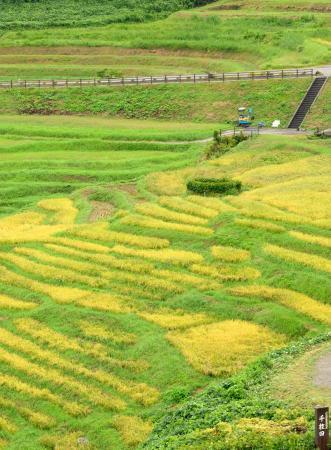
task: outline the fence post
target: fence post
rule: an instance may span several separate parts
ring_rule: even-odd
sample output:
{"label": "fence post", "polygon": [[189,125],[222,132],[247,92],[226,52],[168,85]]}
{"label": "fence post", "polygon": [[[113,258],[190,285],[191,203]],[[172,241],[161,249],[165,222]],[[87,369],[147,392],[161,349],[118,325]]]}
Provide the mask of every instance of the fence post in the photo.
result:
{"label": "fence post", "polygon": [[296,76],[298,79],[298,69],[296,69]]}
{"label": "fence post", "polygon": [[167,82],[167,76],[165,74],[164,78],[166,84]]}
{"label": "fence post", "polygon": [[224,83],[225,80],[225,74],[224,71],[222,75],[224,75],[222,77]]}
{"label": "fence post", "polygon": [[196,83],[196,75],[194,73],[194,83]]}
{"label": "fence post", "polygon": [[180,82],[182,82],[182,76],[180,74],[179,77]]}
{"label": "fence post", "polygon": [[24,83],[25,89],[27,86],[27,81],[25,79]]}
{"label": "fence post", "polygon": [[239,81],[240,76],[239,71],[237,74],[237,78]]}
{"label": "fence post", "polygon": [[11,80],[10,83],[11,88],[13,88],[13,80]]}

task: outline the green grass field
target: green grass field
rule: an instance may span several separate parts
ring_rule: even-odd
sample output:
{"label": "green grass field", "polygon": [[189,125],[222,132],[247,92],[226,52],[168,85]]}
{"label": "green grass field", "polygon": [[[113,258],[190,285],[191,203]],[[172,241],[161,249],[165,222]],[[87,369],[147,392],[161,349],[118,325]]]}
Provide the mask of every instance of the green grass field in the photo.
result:
{"label": "green grass field", "polygon": [[[167,18],[141,23],[106,23],[126,20],[137,12],[135,7],[129,10],[118,8],[118,16],[98,7],[99,3],[106,3],[111,10],[116,2],[89,2],[83,10],[75,9],[75,14],[69,14],[70,24],[62,20],[67,8],[72,8],[72,2],[65,2],[67,6],[58,0],[54,2],[46,1],[23,7],[20,3],[14,5],[7,1],[1,18],[3,31],[0,40],[0,78],[11,78],[94,77],[103,70],[116,75],[159,74],[215,72],[318,65],[330,63],[330,18],[328,2],[324,0],[315,5],[308,1],[282,2],[251,0],[239,5],[223,0],[201,8],[179,11]],[[158,11],[165,14],[184,6],[189,6],[193,2],[164,2]],[[147,11],[153,9],[154,2],[144,1],[141,7]],[[29,29],[23,25],[29,11]],[[80,22],[80,13],[85,22]],[[61,26],[55,27],[57,20]]]}
{"label": "green grass field", "polygon": [[[145,121],[110,120],[68,117],[65,125],[61,117],[4,116],[1,120],[0,308],[2,312],[0,340],[0,365],[1,443],[8,449],[80,448],[77,442],[85,442],[89,449],[134,448],[145,441],[159,421],[145,448],[178,448],[190,441],[200,449],[212,443],[205,431],[224,421],[224,411],[215,405],[209,390],[197,402],[208,402],[215,414],[193,416],[180,434],[162,423],[162,417],[180,405],[178,416],[189,407],[191,395],[214,383],[221,389],[223,377],[235,376],[257,357],[274,348],[285,347],[300,339],[314,339],[330,329],[330,212],[322,207],[331,193],[325,187],[329,178],[330,151],[326,141],[295,137],[260,137],[244,142],[220,158],[208,161],[200,159],[206,144],[187,144],[179,140],[205,137],[213,126]],[[285,411],[291,400],[281,399],[278,406],[255,398],[255,406],[265,412],[259,418],[277,424],[281,415],[290,424],[281,438],[268,437],[278,448],[289,449],[310,442],[312,424],[308,406],[302,403],[291,416]],[[202,175],[240,179],[245,186],[242,195],[220,198],[190,196],[185,189],[186,179]],[[299,420],[305,420],[307,433],[297,435],[293,430]],[[240,417],[253,421],[254,408],[246,406]],[[260,440],[256,426],[248,438]],[[195,437],[190,435],[191,423],[196,431]],[[231,414],[226,421],[235,424]],[[224,437],[224,449],[230,449]],[[242,399],[248,406],[252,400]]]}

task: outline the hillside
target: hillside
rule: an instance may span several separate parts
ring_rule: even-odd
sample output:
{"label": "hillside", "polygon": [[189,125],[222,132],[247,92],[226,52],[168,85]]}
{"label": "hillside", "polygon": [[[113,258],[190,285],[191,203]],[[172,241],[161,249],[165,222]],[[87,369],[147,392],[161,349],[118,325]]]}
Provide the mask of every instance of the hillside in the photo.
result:
{"label": "hillside", "polygon": [[112,23],[135,22],[140,22],[163,17],[174,11],[185,8],[189,8],[207,2],[196,0],[158,0],[157,2],[150,0],[143,0],[139,2],[132,0],[91,0],[80,2],[73,0],[3,0],[1,7],[0,30],[27,29],[38,29],[48,27],[63,27],[101,25]]}
{"label": "hillside", "polygon": [[[277,78],[242,80],[236,72],[230,82],[212,73],[312,66],[315,72],[330,63],[331,8],[328,0],[85,0],[0,0],[0,80],[17,79],[20,83],[0,84],[0,450],[314,450],[314,405],[331,401],[331,387],[324,374],[331,361],[331,177],[331,141],[311,132],[316,128],[330,128],[330,80],[324,87],[299,131],[285,129],[312,82],[312,70],[307,77]],[[126,85],[122,79],[117,86],[101,84],[101,77],[209,73],[204,83],[194,77],[174,83],[148,78],[147,84]],[[238,132],[238,107],[253,108],[252,129]],[[32,80],[78,78],[75,87],[48,82],[48,87]],[[280,130],[270,127],[276,118],[280,121]],[[89,87],[81,79],[93,78]]]}
{"label": "hillside", "polygon": [[[303,0],[288,3],[283,1],[245,1],[244,4],[237,2],[218,1],[204,7],[177,12],[166,18],[144,23],[94,24],[89,23],[101,19],[98,14],[105,8],[97,8],[97,15],[90,11],[86,14],[85,8],[95,8],[97,1],[85,3],[83,8],[75,8],[74,13],[66,14],[74,23],[67,24],[54,28],[46,21],[63,14],[74,3],[56,1],[49,2],[18,3],[5,9],[13,22],[26,11],[34,18],[34,10],[38,21],[38,29],[28,30],[25,25],[16,30],[4,30],[0,37],[0,77],[34,78],[59,76],[72,77],[96,76],[98,72],[105,69],[114,74],[157,74],[185,72],[208,72],[319,65],[329,63],[331,34],[329,2],[320,0],[317,4]],[[160,2],[145,1],[139,3],[146,11],[159,5],[166,6],[167,13],[180,7],[187,6],[193,2],[170,1]],[[127,14],[119,7],[115,15],[105,15],[104,20],[116,20],[117,15]],[[82,14],[87,23],[82,26],[75,22],[76,14]],[[107,8],[114,8],[115,1],[106,1]],[[48,20],[40,11],[46,10]],[[134,14],[136,6],[128,12]],[[120,1],[121,6],[130,3]]]}

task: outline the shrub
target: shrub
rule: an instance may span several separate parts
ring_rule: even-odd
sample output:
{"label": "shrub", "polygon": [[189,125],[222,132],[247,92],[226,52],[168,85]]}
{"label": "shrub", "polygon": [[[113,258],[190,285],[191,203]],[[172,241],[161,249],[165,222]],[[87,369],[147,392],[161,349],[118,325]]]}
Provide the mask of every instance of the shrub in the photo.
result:
{"label": "shrub", "polygon": [[196,178],[198,179],[190,180],[187,184],[187,189],[192,192],[202,195],[211,194],[218,194],[229,195],[238,194],[242,189],[242,184],[240,181],[227,179],[225,178],[220,179]]}

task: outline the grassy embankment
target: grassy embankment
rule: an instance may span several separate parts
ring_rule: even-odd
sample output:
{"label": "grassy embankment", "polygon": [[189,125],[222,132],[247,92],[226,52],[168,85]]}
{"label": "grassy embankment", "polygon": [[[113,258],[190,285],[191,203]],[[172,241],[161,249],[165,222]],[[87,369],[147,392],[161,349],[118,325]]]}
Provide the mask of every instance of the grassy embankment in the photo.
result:
{"label": "grassy embankment", "polygon": [[[326,0],[320,1],[316,5],[304,0],[292,2],[278,2],[249,0],[244,5],[226,1],[214,2],[206,7],[178,12],[165,19],[144,23],[106,24],[115,21],[123,22],[123,15],[135,17],[137,5],[129,10],[118,8],[118,14],[111,14],[114,2],[107,2],[108,7],[98,7],[98,0],[80,10],[76,8],[74,14],[66,14],[66,8],[72,8],[72,3],[55,1],[30,4],[24,7],[21,3],[4,2],[0,22],[3,32],[0,38],[0,78],[94,77],[103,69],[118,75],[191,73],[248,70],[264,68],[308,66],[330,63],[330,22],[329,5]],[[189,6],[193,2],[164,2],[158,11],[167,13],[183,5]],[[140,7],[146,11],[156,2],[143,1]],[[141,21],[152,16],[141,14]],[[21,26],[28,21],[31,29]],[[64,17],[70,17],[70,25]],[[86,9],[92,8],[85,16]]]}
{"label": "grassy embankment", "polygon": [[[65,143],[59,136],[58,118],[35,118],[36,125],[26,118],[21,119],[2,140],[2,198],[8,199],[0,223],[0,306],[2,313],[0,340],[0,365],[1,439],[12,449],[23,449],[28,435],[30,444],[35,450],[62,444],[66,448],[74,448],[79,438],[88,440],[91,449],[133,447],[146,439],[156,421],[201,388],[238,372],[259,355],[302,338],[310,338],[330,330],[330,212],[323,207],[329,197],[328,185],[330,157],[327,143],[304,138],[264,137],[245,142],[221,158],[207,162],[199,160],[203,145],[162,144],[130,142],[121,148],[120,143],[110,140],[100,118],[87,128],[87,118],[71,119],[61,132],[67,134]],[[311,419],[303,404],[291,414],[287,401],[272,406],[257,395],[253,407],[246,397],[241,399],[248,407],[240,410],[250,423],[258,408],[261,419],[277,422],[288,419],[289,425],[281,430],[283,450],[310,441]],[[188,196],[184,184],[189,177],[202,176],[229,176],[243,182],[246,190],[240,196],[221,199]],[[199,430],[225,420],[232,422],[231,416],[224,418],[219,404],[211,421],[199,413]],[[296,424],[303,421],[309,433],[296,434]],[[228,400],[240,397],[242,390],[234,389],[226,394]],[[153,439],[167,439],[168,428],[164,427],[164,435],[155,435]],[[126,124],[122,122],[123,139],[127,139]],[[147,123],[143,123],[142,136],[147,132]],[[168,134],[178,133],[177,124]],[[140,136],[130,131],[131,139]]]}
{"label": "grassy embankment", "polygon": [[[264,121],[268,126],[276,118],[281,120],[281,126],[286,127],[288,122],[311,82],[310,77],[309,79],[242,82],[199,84],[143,86],[133,86],[113,88],[72,88],[68,89],[42,90],[37,89],[0,91],[0,113],[26,114],[99,115],[126,118],[205,122],[218,123],[218,128],[224,127],[225,123],[228,128],[237,118],[237,107],[242,106],[253,106],[256,118],[255,122]],[[205,130],[211,130],[209,124]]]}

